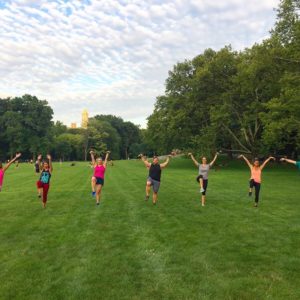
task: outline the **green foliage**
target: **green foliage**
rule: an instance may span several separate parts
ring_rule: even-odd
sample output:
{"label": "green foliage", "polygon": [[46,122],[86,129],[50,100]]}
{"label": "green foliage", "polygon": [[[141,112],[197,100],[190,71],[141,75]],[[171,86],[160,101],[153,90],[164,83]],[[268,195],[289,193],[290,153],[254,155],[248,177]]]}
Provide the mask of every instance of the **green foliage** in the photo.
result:
{"label": "green foliage", "polygon": [[35,156],[38,152],[42,152],[49,148],[51,143],[49,135],[53,125],[52,120],[53,111],[48,105],[47,101],[40,100],[33,96],[25,95],[24,96],[11,99],[0,99],[0,125],[1,131],[0,135],[2,154],[4,156],[8,155],[12,156],[16,151],[20,151],[29,157]]}
{"label": "green foliage", "polygon": [[253,155],[284,152],[289,155],[296,156],[299,150],[300,78],[300,38],[299,1],[282,0],[279,7],[277,22],[270,38],[238,53],[227,47],[217,51],[208,49],[193,59],[176,64],[166,80],[166,87],[165,94],[157,97],[154,111],[148,119],[148,125],[146,139],[154,152],[165,153],[175,148],[197,152],[212,152],[220,148],[229,153],[243,152]]}

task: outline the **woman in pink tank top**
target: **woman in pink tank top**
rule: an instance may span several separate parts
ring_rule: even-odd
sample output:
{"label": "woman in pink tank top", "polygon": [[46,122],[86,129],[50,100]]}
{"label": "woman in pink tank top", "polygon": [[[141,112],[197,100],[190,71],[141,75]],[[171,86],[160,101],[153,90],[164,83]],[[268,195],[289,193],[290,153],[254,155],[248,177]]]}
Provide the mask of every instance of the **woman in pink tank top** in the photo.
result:
{"label": "woman in pink tank top", "polygon": [[249,196],[252,196],[253,187],[255,190],[255,202],[254,206],[256,207],[258,206],[259,196],[261,184],[261,174],[263,169],[270,160],[275,160],[275,158],[274,157],[270,157],[264,161],[262,165],[260,165],[259,159],[255,158],[253,165],[249,162],[249,161],[244,155],[240,155],[239,158],[243,158],[248,165],[250,169],[251,173],[250,183],[249,190]]}
{"label": "woman in pink tank top", "polygon": [[1,161],[0,164],[0,191],[1,193],[4,177],[4,175],[6,171],[11,165],[13,163],[21,156],[21,153],[17,153],[16,156],[3,167],[3,165]]}
{"label": "woman in pink tank top", "polygon": [[93,151],[90,151],[92,163],[92,165],[94,169],[94,173],[91,181],[92,187],[92,196],[97,198],[96,199],[96,205],[100,205],[100,200],[102,188],[104,184],[104,177],[106,169],[108,158],[110,151],[106,152],[105,160],[104,160],[100,157],[95,160],[94,153]]}

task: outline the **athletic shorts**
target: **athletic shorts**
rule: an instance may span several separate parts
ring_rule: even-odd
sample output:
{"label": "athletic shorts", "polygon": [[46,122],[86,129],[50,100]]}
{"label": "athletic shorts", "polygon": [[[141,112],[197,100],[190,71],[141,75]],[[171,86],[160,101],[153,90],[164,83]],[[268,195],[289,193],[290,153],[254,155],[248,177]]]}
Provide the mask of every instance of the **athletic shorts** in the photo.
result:
{"label": "athletic shorts", "polygon": [[104,183],[104,179],[99,177],[93,177],[96,178],[96,185],[102,185],[103,187]]}
{"label": "athletic shorts", "polygon": [[160,185],[160,181],[157,181],[153,179],[150,177],[148,177],[147,180],[147,182],[150,182],[152,187],[153,187],[153,191],[156,193],[158,193]]}

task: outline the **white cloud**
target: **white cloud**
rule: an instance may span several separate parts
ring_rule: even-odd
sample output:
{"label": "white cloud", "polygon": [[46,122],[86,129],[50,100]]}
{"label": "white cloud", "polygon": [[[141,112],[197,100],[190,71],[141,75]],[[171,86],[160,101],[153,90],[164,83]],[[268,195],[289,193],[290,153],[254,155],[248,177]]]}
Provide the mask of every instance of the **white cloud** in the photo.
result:
{"label": "white cloud", "polygon": [[48,100],[55,112],[55,118],[68,124],[72,121],[79,121],[81,109],[87,108],[93,115],[99,113],[111,113],[144,125],[147,116],[152,112],[155,97],[163,92],[167,73],[177,61],[193,57],[209,47],[217,49],[230,44],[236,49],[250,46],[266,37],[275,20],[273,8],[278,5],[279,0],[255,0],[251,1],[231,0],[224,1],[196,0],[185,1],[181,0],[149,1],[143,0],[121,1],[114,0],[106,1],[91,0],[53,1],[16,0],[7,2],[5,7],[0,8],[0,96],[14,96],[29,93]]}

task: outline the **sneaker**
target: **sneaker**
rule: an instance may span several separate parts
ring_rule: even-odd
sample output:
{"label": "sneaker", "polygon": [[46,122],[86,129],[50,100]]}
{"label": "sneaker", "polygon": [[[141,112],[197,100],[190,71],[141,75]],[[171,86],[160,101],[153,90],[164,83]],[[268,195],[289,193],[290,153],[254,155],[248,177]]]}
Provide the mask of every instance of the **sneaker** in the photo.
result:
{"label": "sneaker", "polygon": [[96,193],[97,192],[92,192],[92,196],[95,197]]}
{"label": "sneaker", "polygon": [[258,203],[256,203],[255,202],[254,207],[258,207]]}
{"label": "sneaker", "polygon": [[201,193],[205,192],[205,189],[201,188],[200,190],[200,194]]}
{"label": "sneaker", "polygon": [[100,205],[100,202],[96,202],[96,205]]}
{"label": "sneaker", "polygon": [[204,207],[206,205],[202,203],[202,207]]}
{"label": "sneaker", "polygon": [[146,195],[145,197],[145,201],[148,201],[149,199],[149,194],[148,196]]}
{"label": "sneaker", "polygon": [[41,196],[42,195],[38,194],[38,198],[41,198]]}

